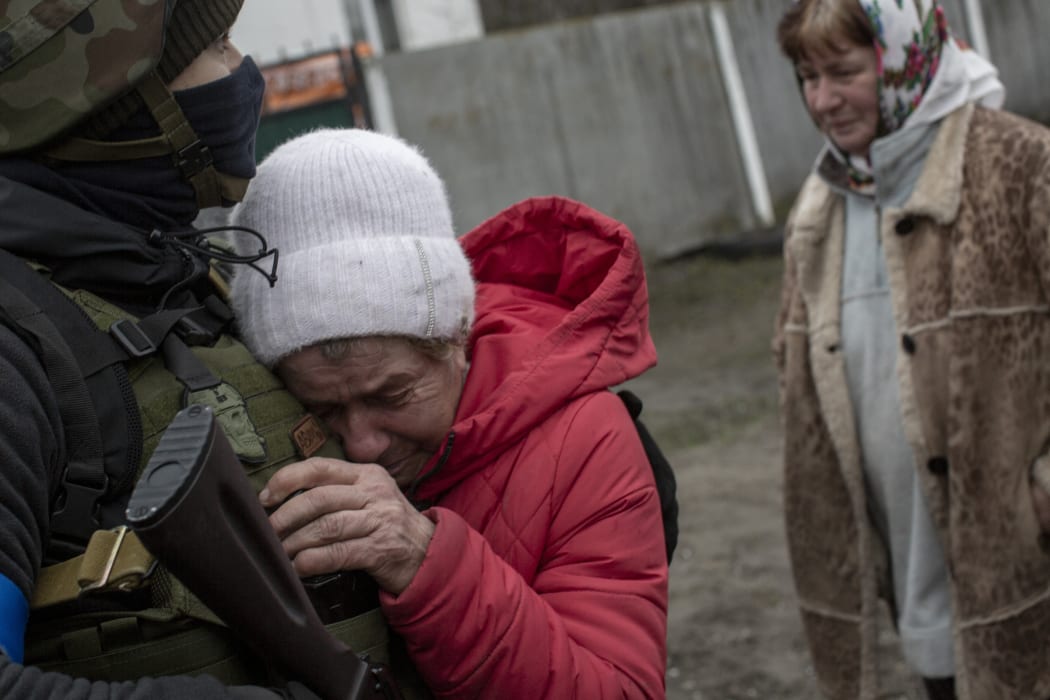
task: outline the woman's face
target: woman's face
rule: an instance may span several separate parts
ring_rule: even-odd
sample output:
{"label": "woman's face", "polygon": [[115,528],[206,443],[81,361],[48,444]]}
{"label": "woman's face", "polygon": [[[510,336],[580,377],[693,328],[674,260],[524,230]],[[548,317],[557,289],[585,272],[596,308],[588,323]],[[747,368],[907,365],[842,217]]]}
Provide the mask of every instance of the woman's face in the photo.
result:
{"label": "woman's face", "polygon": [[452,426],[461,393],[466,364],[463,347],[456,347],[449,358],[435,359],[401,338],[377,337],[358,340],[340,359],[328,359],[318,346],[308,347],[280,360],[278,372],[290,391],[313,413],[323,420],[340,439],[348,459],[353,462],[378,464],[387,470],[403,490],[411,484],[429,459],[438,449]]}
{"label": "woman's face", "polygon": [[841,149],[850,155],[867,156],[870,145],[878,134],[880,119],[878,88],[878,58],[873,47],[855,45],[838,52],[830,53],[812,52],[797,64],[796,69],[802,84],[804,98],[809,112],[820,129]]}

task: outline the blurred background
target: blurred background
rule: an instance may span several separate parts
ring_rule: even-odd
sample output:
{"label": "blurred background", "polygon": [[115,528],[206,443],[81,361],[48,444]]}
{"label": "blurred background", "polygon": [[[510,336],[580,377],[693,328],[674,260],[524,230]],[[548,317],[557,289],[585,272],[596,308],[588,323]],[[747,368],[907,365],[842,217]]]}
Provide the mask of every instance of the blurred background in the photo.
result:
{"label": "blurred background", "polygon": [[[263,68],[268,88],[256,152],[260,160],[281,141],[316,126],[358,126],[396,134],[420,146],[447,183],[457,228],[462,234],[516,200],[554,193],[581,200],[629,225],[644,251],[651,298],[651,325],[661,362],[630,386],[646,404],[643,415],[675,466],[679,484],[681,540],[672,565],[667,696],[673,700],[801,699],[818,698],[800,629],[783,537],[780,504],[780,435],[776,388],[769,347],[781,276],[780,227],[822,143],[805,113],[792,70],[776,49],[775,25],[792,0],[664,1],[636,0],[249,0],[232,34],[236,44]],[[1007,109],[1050,125],[1050,3],[1045,0],[940,0],[955,33],[996,64],[1007,90]],[[885,699],[921,697],[896,668]]]}

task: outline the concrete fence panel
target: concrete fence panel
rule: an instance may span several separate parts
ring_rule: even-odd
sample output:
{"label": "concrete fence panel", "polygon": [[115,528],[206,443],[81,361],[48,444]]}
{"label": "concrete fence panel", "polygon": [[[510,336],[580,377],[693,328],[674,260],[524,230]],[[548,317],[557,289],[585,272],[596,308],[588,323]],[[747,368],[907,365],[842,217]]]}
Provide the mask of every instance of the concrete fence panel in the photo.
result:
{"label": "concrete fence panel", "polygon": [[663,256],[694,247],[712,235],[752,227],[755,223],[712,44],[705,6],[699,2],[625,13],[492,37],[468,44],[418,53],[386,56],[383,60],[401,135],[421,145],[448,184],[458,227],[467,229],[507,205],[530,195],[557,193],[580,199],[628,224],[648,251]]}
{"label": "concrete fence panel", "polygon": [[1050,0],[996,0],[984,2],[984,18],[993,62],[999,67],[1001,79],[1007,90],[1006,108],[1050,125],[1050,4]]}
{"label": "concrete fence panel", "polygon": [[[662,257],[690,250],[715,237],[754,227],[757,221],[746,172],[715,47],[707,2],[683,2],[488,36],[479,41],[420,52],[387,55],[382,59],[400,134],[421,146],[447,182],[458,228],[464,231],[513,202],[529,196],[556,193],[580,199],[629,224],[646,252]],[[729,30],[764,174],[777,218],[781,221],[823,142],[805,111],[792,70],[777,48],[774,29],[789,0],[732,0],[721,4]],[[1008,108],[1050,124],[1050,84],[1044,76],[1050,65],[1050,0],[986,0],[981,3],[984,33],[1008,91]],[[962,0],[941,0],[955,33],[969,40],[973,27]]]}
{"label": "concrete fence panel", "polygon": [[737,56],[751,108],[757,136],[776,213],[782,219],[814,162],[823,140],[807,113],[794,74],[794,69],[780,51],[776,39],[776,26],[787,5],[783,0],[734,0],[726,5],[727,17],[737,50]]}
{"label": "concrete fence panel", "polygon": [[970,43],[974,42],[971,30],[962,0],[940,0],[940,4],[943,9],[951,29],[954,34]]}

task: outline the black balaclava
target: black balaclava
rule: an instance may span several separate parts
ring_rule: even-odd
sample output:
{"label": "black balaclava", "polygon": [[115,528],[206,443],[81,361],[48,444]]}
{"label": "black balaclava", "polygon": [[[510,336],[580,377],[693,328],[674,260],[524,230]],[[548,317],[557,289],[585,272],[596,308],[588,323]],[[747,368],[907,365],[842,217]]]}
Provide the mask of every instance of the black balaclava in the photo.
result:
{"label": "black balaclava", "polygon": [[[177,171],[169,155],[133,160],[94,162],[52,162],[45,165],[26,158],[0,159],[0,174],[62,198],[84,209],[139,228],[169,230],[187,227],[199,213],[195,192]],[[203,144],[210,148],[217,170],[236,177],[251,178],[255,173],[255,141],[264,87],[263,75],[249,56],[231,75],[203,85],[175,92],[176,100]],[[156,136],[160,132],[150,113],[144,107],[105,137],[106,141],[128,141]]]}

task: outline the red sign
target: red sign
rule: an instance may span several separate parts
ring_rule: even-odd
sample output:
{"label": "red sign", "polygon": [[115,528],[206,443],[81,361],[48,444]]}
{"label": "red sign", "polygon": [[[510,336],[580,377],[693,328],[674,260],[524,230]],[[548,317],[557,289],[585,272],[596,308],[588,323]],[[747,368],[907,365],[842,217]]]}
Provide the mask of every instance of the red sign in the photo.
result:
{"label": "red sign", "polygon": [[348,98],[348,87],[356,83],[350,47],[332,52],[262,68],[266,86],[263,109],[263,115],[287,111],[319,103]]}

